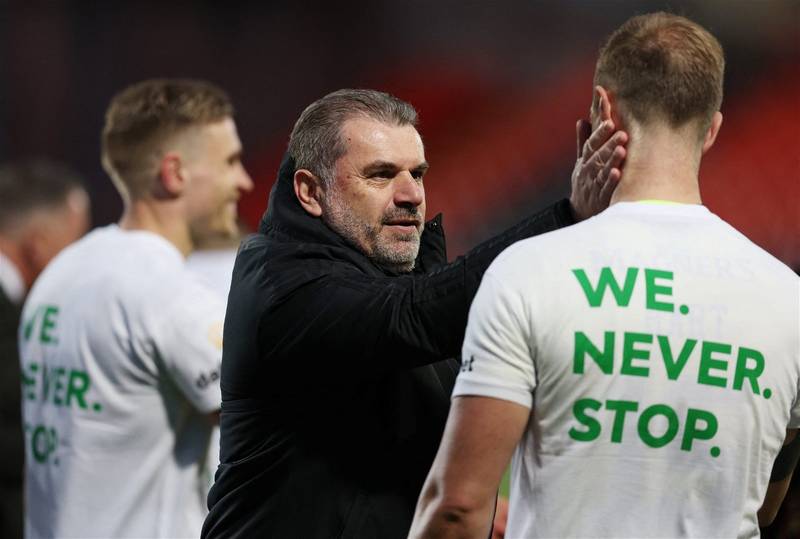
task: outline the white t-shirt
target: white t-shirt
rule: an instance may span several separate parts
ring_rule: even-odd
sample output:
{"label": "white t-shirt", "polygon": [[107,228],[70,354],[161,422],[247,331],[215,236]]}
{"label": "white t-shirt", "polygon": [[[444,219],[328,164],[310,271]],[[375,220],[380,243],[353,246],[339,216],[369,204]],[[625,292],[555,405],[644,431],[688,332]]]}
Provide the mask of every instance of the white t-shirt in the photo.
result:
{"label": "white t-shirt", "polygon": [[487,271],[471,309],[463,351],[463,365],[453,395],[481,395],[511,401],[531,408],[530,422],[512,460],[510,511],[507,537],[758,537],[757,513],[766,491],[774,459],[782,444],[786,428],[800,428],[800,279],[791,271],[702,206],[618,203],[594,218],[568,228],[517,243],[501,254]]}
{"label": "white t-shirt", "polygon": [[186,260],[187,268],[199,277],[202,282],[226,300],[230,289],[233,270],[238,249],[234,248],[222,248],[193,251]]}
{"label": "white t-shirt", "polygon": [[199,537],[205,513],[205,485],[201,480],[201,467],[207,454],[211,424],[206,414],[220,409],[219,373],[224,304],[187,271],[181,254],[166,239],[152,233],[123,231],[114,225],[96,230],[58,255],[40,276],[25,303],[19,337],[23,379],[23,417],[26,436],[26,531],[27,537]]}
{"label": "white t-shirt", "polygon": [[[186,265],[189,270],[199,277],[201,281],[227,300],[231,283],[233,269],[237,253],[237,248],[228,248],[226,249],[211,249],[195,251],[187,258]],[[206,465],[206,475],[205,480],[209,489],[213,486],[215,474],[220,462],[220,429],[216,425],[212,431],[210,440],[209,449]]]}

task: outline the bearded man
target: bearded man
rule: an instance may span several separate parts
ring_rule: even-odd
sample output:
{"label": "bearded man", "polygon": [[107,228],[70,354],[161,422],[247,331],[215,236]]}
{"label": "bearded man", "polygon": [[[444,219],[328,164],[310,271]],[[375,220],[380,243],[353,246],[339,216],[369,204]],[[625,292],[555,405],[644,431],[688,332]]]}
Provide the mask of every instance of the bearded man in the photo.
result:
{"label": "bearded man", "polygon": [[406,537],[411,523],[416,499],[435,454],[447,416],[451,391],[459,365],[456,359],[464,333],[469,305],[485,269],[498,253],[517,240],[565,226],[606,206],[620,173],[625,133],[614,134],[610,118],[588,141],[574,172],[572,202],[564,200],[447,264],[441,215],[425,223],[426,207],[423,178],[428,168],[413,106],[390,95],[372,90],[339,90],[308,106],[296,123],[259,233],[242,244],[234,269],[225,326],[222,378],[221,463],[211,493],[203,537],[384,537]]}

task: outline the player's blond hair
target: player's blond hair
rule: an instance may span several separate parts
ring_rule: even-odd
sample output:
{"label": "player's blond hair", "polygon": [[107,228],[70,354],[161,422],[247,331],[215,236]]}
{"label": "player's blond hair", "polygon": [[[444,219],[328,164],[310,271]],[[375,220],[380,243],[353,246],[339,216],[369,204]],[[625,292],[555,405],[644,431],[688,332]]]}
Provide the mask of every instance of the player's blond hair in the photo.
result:
{"label": "player's blond hair", "polygon": [[102,164],[124,198],[136,199],[150,192],[153,187],[165,142],[179,133],[191,127],[213,123],[233,116],[233,108],[230,99],[223,90],[205,81],[177,79],[152,79],[135,84],[124,89],[113,98],[107,110],[101,140],[101,152]]}
{"label": "player's blond hair", "polygon": [[594,82],[614,92],[620,100],[620,104],[638,123],[647,124],[653,120],[666,121],[671,127],[679,127],[696,120],[703,134],[707,128],[713,115],[720,108],[723,92],[723,79],[725,62],[722,47],[716,38],[698,24],[684,17],[662,12],[632,17],[611,35],[601,50],[597,63]]}

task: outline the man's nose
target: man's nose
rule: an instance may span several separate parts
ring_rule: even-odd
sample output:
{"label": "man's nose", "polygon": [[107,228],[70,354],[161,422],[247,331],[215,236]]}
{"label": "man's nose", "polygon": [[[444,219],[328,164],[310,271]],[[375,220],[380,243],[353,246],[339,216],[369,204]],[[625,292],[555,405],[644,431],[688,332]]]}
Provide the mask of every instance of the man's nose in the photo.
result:
{"label": "man's nose", "polygon": [[405,171],[395,177],[394,202],[396,206],[411,206],[416,207],[421,205],[424,201],[424,188],[421,180],[414,178],[409,172]]}
{"label": "man's nose", "polygon": [[251,178],[246,170],[242,166],[241,174],[238,175],[236,186],[240,191],[249,192],[254,188],[254,184]]}

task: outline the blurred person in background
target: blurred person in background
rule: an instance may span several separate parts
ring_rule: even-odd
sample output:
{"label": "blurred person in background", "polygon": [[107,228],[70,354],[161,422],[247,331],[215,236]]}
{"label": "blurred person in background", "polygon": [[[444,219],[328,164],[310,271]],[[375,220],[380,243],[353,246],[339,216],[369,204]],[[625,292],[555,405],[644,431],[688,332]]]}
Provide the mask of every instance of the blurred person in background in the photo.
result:
{"label": "blurred person in background", "polygon": [[32,160],[24,163],[0,165],[0,537],[12,539],[21,538],[23,531],[23,490],[24,444],[21,424],[19,360],[17,346],[17,333],[23,301],[33,282],[50,260],[62,249],[83,235],[89,226],[89,200],[81,179],[71,170],[63,165],[43,160]]}
{"label": "blurred person in background", "polygon": [[[713,145],[720,129],[724,59],[721,45],[709,32],[686,18],[661,12],[630,18],[606,41],[597,61],[591,116],[595,125],[608,116],[630,135],[624,172],[607,211],[578,225],[518,243],[501,254],[489,268],[472,305],[462,353],[469,366],[460,371],[445,434],[418,504],[411,538],[487,537],[495,490],[513,453],[508,533],[510,537],[753,537],[775,517],[800,453],[800,308],[800,279],[787,267],[702,206],[698,178],[701,158]],[[717,307],[724,315],[711,321],[705,312]]]}
{"label": "blurred person in background", "polygon": [[97,229],[66,250],[43,272],[25,303],[22,319],[20,352],[23,378],[23,416],[26,432],[26,533],[28,537],[197,537],[203,522],[206,485],[201,476],[212,427],[217,420],[220,405],[219,372],[224,303],[185,268],[185,259],[203,237],[236,233],[237,199],[253,185],[241,162],[242,149],[228,95],[208,82],[187,80],[149,80],[130,86],[114,97],[108,107],[102,137],[102,163],[123,198],[124,212],[118,224]]}
{"label": "blurred person in background", "polygon": [[[195,250],[188,256],[186,263],[188,269],[197,276],[206,285],[214,291],[227,302],[235,259],[240,242],[245,233],[245,226],[239,222],[238,232],[232,235],[228,234],[223,234],[200,239],[195,246]],[[214,476],[219,464],[219,428],[216,424],[212,430],[208,453],[206,460],[205,479],[210,489],[214,481]]]}
{"label": "blurred person in background", "polygon": [[[259,232],[244,241],[236,259],[226,318],[222,387],[223,391],[221,463],[211,493],[203,537],[397,538],[408,534],[414,505],[440,439],[458,363],[455,359],[463,336],[468,306],[486,267],[503,248],[520,239],[571,224],[605,208],[619,176],[625,133],[615,134],[610,120],[593,133],[574,169],[572,197],[534,215],[448,265],[441,215],[427,221],[423,179],[428,168],[413,106],[390,95],[372,90],[339,90],[307,106],[296,123]],[[580,123],[581,143],[588,137],[588,126]]]}

